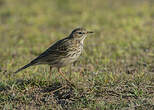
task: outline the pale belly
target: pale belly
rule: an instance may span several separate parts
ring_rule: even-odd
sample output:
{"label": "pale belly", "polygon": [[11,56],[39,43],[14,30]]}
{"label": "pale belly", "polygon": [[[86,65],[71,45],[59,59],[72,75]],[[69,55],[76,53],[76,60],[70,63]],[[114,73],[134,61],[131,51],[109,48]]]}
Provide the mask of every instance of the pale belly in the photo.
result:
{"label": "pale belly", "polygon": [[81,49],[79,52],[75,53],[71,53],[68,57],[62,58],[60,60],[53,62],[50,63],[52,64],[48,64],[54,67],[63,67],[68,65],[72,63],[78,59],[81,53]]}

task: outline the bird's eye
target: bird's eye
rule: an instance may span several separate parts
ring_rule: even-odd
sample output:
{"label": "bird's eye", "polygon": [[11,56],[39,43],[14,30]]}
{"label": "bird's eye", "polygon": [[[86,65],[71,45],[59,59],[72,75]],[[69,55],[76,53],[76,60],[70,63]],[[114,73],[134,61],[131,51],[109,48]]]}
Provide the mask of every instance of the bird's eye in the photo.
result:
{"label": "bird's eye", "polygon": [[84,34],[82,32],[78,32],[78,34]]}
{"label": "bird's eye", "polygon": [[86,34],[83,32],[78,32],[78,34]]}

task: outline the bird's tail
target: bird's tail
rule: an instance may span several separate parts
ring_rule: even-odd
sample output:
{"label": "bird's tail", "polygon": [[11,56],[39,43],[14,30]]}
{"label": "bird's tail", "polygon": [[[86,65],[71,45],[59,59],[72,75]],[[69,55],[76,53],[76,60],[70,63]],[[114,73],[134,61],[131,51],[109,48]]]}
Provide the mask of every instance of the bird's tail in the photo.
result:
{"label": "bird's tail", "polygon": [[31,66],[35,64],[34,62],[30,62],[30,63],[22,67],[15,72],[14,71],[15,74]]}

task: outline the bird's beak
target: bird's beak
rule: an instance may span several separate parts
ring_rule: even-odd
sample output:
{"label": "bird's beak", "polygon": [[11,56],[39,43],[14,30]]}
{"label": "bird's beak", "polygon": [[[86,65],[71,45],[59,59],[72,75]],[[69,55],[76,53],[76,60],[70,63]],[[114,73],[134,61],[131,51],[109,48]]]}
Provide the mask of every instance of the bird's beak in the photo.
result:
{"label": "bird's beak", "polygon": [[93,33],[95,32],[89,31],[88,30],[87,34],[92,33]]}

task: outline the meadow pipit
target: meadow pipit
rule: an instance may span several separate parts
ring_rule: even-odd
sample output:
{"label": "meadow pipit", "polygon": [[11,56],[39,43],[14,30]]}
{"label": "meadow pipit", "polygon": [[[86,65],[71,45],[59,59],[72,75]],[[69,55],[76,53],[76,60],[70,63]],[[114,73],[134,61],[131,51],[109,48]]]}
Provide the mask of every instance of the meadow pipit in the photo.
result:
{"label": "meadow pipit", "polygon": [[[42,64],[46,64],[50,65],[50,72],[53,66],[57,68],[59,73],[68,81],[66,77],[63,74],[60,69],[60,68],[65,66],[71,63],[72,63],[77,60],[81,53],[83,49],[83,46],[84,40],[87,36],[87,34],[92,33],[94,32],[89,31],[85,30],[87,29],[81,28],[77,28],[73,30],[69,36],[63,39],[58,41],[49,47],[46,51],[41,54],[36,58],[33,60],[28,64],[17,70],[15,73],[17,73],[22,70],[31,66],[36,65]],[[51,75],[51,72],[50,73]]]}

